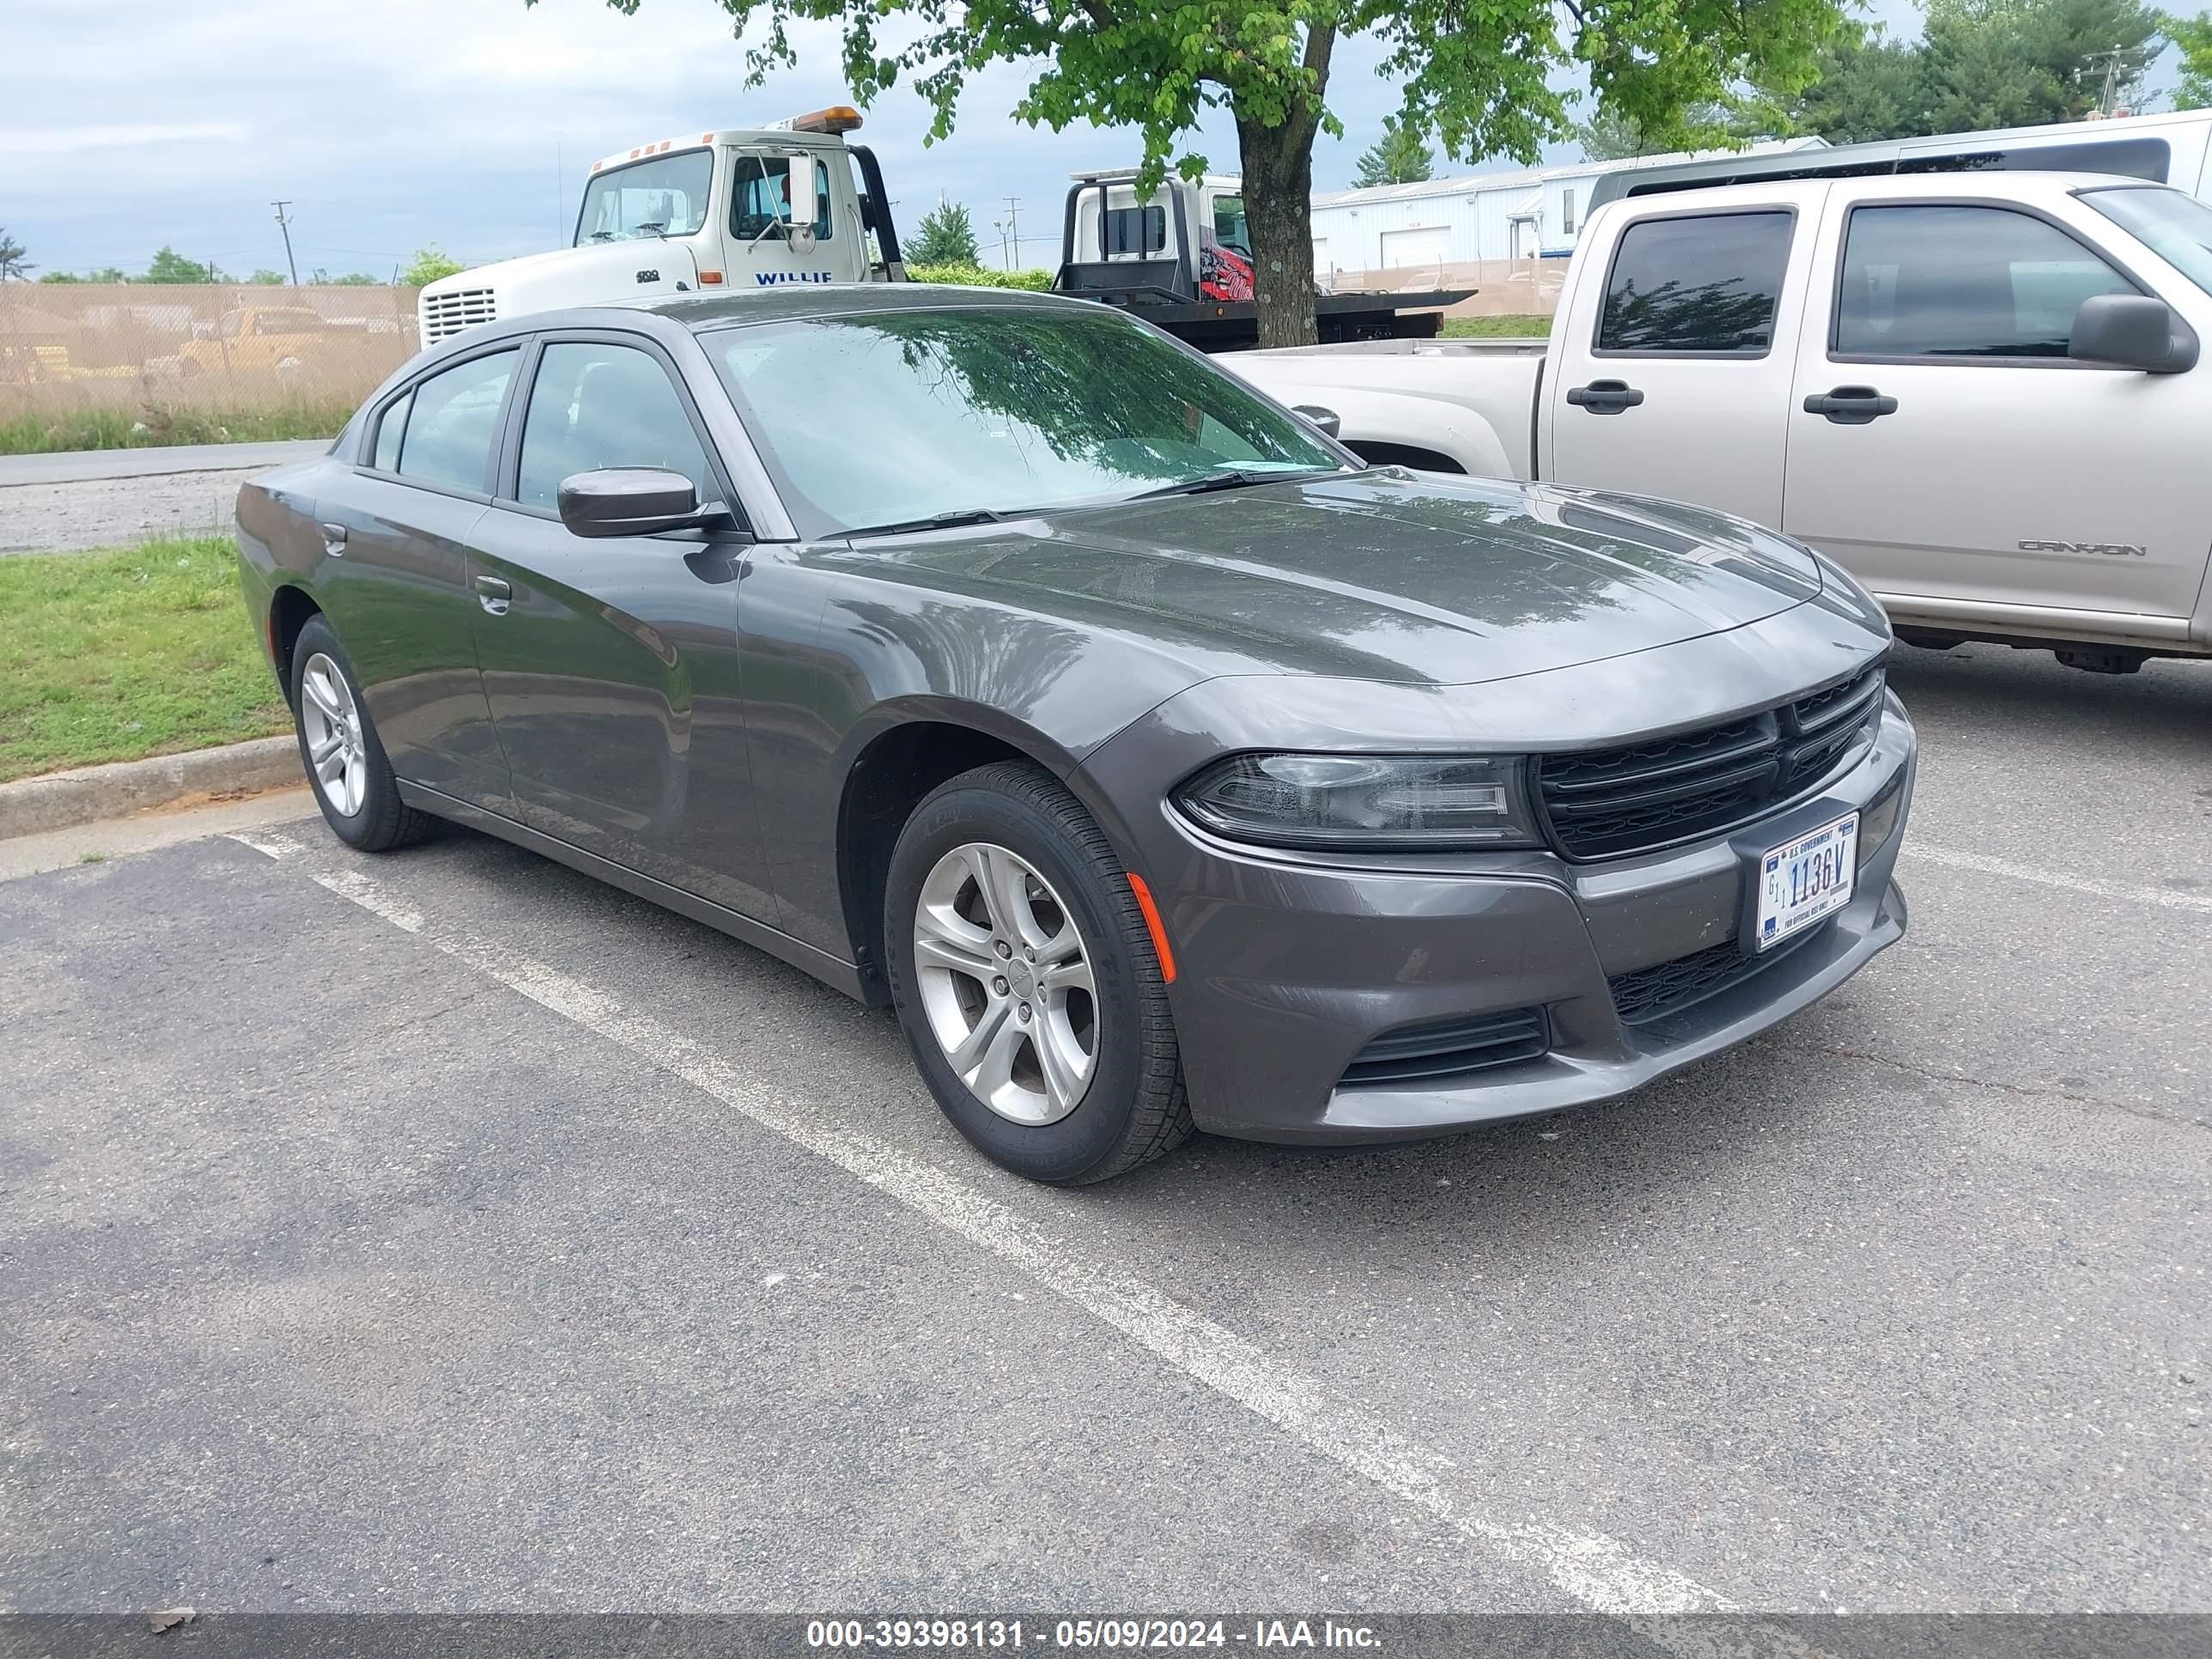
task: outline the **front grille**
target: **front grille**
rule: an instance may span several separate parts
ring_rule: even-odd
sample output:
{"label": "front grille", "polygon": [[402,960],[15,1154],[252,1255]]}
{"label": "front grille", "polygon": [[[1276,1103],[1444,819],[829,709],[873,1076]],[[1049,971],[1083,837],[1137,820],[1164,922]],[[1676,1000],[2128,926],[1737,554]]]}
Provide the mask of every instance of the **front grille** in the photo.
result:
{"label": "front grille", "polygon": [[1553,842],[1569,859],[1590,860],[1656,849],[1717,831],[1750,819],[1817,785],[1841,765],[1878,726],[1884,684],[1883,665],[1878,662],[1850,678],[1767,711],[1723,725],[1619,748],[1541,756],[1537,769],[1539,799]]}
{"label": "front grille", "polygon": [[1550,1049],[1549,1030],[1544,1011],[1534,1007],[1474,1017],[1462,1017],[1402,1027],[1373,1039],[1355,1058],[1340,1081],[1347,1087],[1431,1080],[1539,1058]]}
{"label": "front grille", "polygon": [[1625,1024],[1644,1025],[1681,1012],[1753,976],[1824,932],[1830,924],[1825,921],[1765,953],[1753,954],[1733,940],[1672,960],[1609,977],[1608,984],[1618,1016]]}
{"label": "front grille", "polygon": [[496,320],[497,312],[495,291],[489,288],[470,288],[423,295],[421,301],[421,321],[423,343],[426,347],[473,325]]}

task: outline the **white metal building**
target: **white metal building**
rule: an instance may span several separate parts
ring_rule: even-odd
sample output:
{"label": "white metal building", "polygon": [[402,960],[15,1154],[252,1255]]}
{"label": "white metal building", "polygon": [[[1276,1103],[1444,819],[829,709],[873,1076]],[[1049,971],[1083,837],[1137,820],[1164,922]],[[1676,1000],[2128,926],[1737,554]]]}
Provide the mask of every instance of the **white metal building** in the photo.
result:
{"label": "white metal building", "polygon": [[[1317,272],[1373,270],[1468,261],[1562,256],[1571,252],[1586,210],[1591,182],[1610,171],[1696,158],[1680,154],[1601,162],[1585,162],[1510,173],[1490,173],[1317,195],[1312,203],[1312,228]],[[1752,146],[1753,153],[1826,147],[1823,139],[1810,137]]]}

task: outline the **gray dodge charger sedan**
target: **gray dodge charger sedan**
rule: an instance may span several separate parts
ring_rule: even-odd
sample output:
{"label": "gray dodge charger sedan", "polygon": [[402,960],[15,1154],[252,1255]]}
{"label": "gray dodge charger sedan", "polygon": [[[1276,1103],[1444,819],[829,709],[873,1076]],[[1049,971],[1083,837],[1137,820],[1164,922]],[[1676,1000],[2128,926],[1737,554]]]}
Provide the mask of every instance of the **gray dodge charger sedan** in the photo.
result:
{"label": "gray dodge charger sedan", "polygon": [[1613,1096],[1762,1030],[1836,987],[1903,933],[1906,908],[1892,878],[1914,780],[1915,733],[1885,681],[1886,621],[1852,580],[1799,544],[1736,520],[1656,501],[1364,466],[1309,416],[1276,406],[1144,324],[1099,306],[1002,292],[879,286],[780,291],[540,314],[477,327],[413,361],[368,401],[325,458],[261,477],[239,499],[242,577],[330,828],[363,852],[400,848],[445,817],[505,837],[728,933],[896,1015],[943,1112],[983,1154],[1029,1177],[1078,1183],[1123,1172],[1199,1130],[1295,1143],[1394,1141]]}

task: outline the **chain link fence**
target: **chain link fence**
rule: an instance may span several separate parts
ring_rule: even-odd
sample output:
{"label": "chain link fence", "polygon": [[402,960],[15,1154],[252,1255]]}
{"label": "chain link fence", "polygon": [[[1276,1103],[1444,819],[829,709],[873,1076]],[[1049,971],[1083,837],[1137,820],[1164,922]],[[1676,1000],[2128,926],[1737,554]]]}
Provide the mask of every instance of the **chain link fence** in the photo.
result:
{"label": "chain link fence", "polygon": [[26,417],[51,420],[95,410],[159,417],[165,410],[261,412],[289,407],[352,406],[417,349],[415,289],[379,286],[263,287],[0,283],[0,424]]}

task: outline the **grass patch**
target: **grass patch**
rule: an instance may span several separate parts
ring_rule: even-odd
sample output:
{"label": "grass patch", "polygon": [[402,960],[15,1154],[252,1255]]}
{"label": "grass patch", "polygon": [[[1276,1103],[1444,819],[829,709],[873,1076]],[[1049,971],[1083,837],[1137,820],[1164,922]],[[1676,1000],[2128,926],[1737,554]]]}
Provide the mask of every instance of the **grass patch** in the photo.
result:
{"label": "grass patch", "polygon": [[332,438],[342,428],[358,400],[298,400],[262,409],[239,410],[153,404],[139,410],[99,409],[17,416],[0,422],[0,455],[181,445]]}
{"label": "grass patch", "polygon": [[1510,315],[1445,318],[1441,331],[1442,337],[1453,338],[1548,338],[1553,319],[1547,314],[1513,314]]}
{"label": "grass patch", "polygon": [[96,763],[132,759],[270,735],[289,729],[289,717],[240,599],[234,544],[226,538],[154,540],[137,549],[0,558],[0,781]]}

